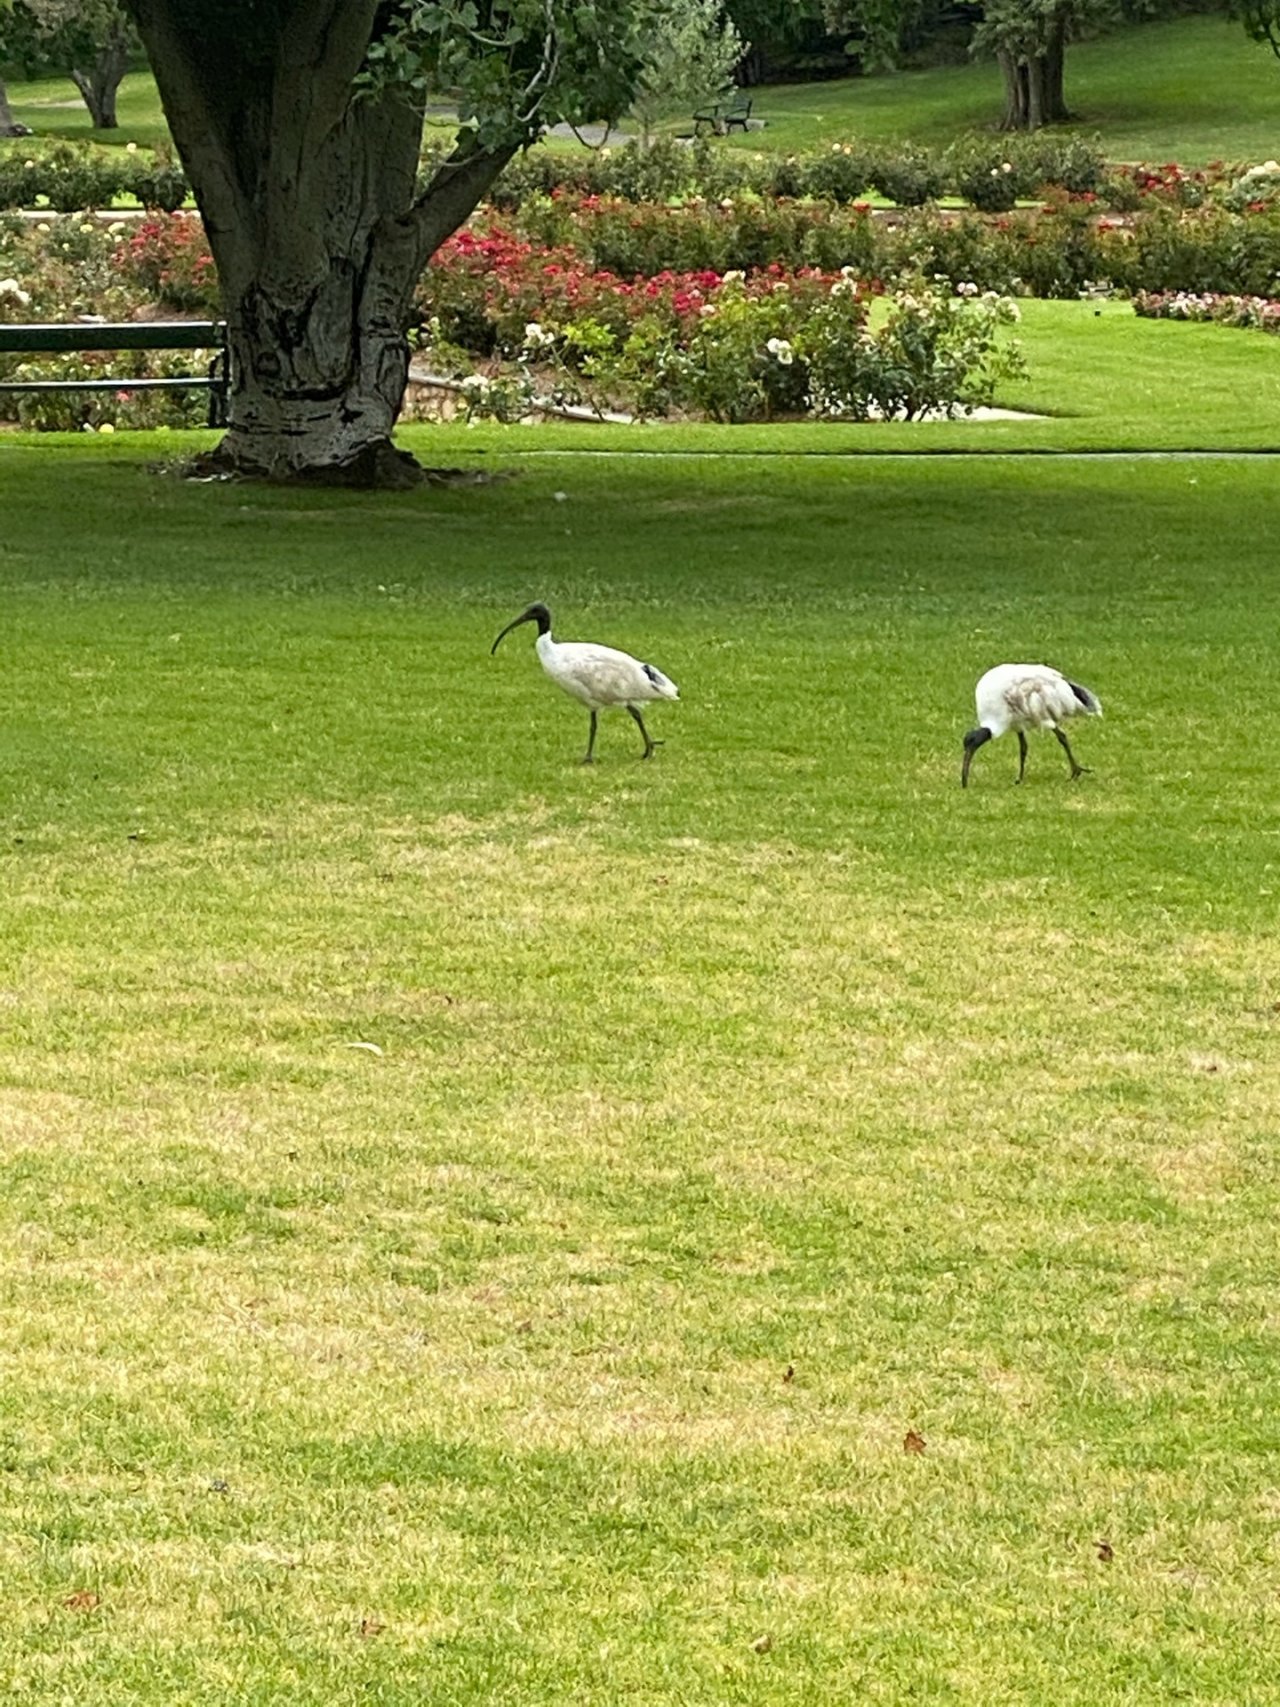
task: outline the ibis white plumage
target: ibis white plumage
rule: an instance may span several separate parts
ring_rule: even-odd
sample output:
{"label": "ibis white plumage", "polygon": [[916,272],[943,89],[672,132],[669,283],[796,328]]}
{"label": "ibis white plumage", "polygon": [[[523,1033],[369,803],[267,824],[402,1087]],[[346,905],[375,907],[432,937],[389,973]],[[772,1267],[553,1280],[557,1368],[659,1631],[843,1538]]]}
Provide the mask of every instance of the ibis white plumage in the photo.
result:
{"label": "ibis white plumage", "polygon": [[1073,780],[1086,772],[1078,763],[1060,723],[1077,715],[1102,716],[1102,704],[1092,691],[1048,666],[1035,664],[1002,664],[987,671],[977,682],[975,693],[978,727],[965,735],[961,783],[966,787],[972,758],[979,747],[1011,730],[1017,731],[1020,755],[1017,782],[1023,781],[1027,754],[1027,729],[1051,729],[1067,755]]}
{"label": "ibis white plumage", "polygon": [[656,667],[611,647],[591,643],[559,642],[552,636],[550,611],[544,604],[534,603],[504,628],[491,646],[491,656],[507,633],[525,623],[537,623],[536,652],[545,671],[556,684],[590,710],[590,734],[583,764],[593,763],[599,711],[613,706],[624,706],[640,730],[645,744],[642,757],[649,760],[658,744],[649,735],[638,706],[653,700],[679,700],[677,686]]}

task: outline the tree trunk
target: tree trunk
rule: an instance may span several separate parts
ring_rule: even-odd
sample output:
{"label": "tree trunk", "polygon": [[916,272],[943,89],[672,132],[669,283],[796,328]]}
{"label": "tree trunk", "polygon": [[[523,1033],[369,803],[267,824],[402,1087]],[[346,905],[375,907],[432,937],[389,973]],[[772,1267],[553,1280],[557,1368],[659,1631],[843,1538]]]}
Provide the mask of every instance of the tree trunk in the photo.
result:
{"label": "tree trunk", "polygon": [[1004,109],[999,127],[1003,131],[1017,131],[1027,128],[1027,69],[1025,60],[1009,50],[1000,50],[997,55],[1004,85]]}
{"label": "tree trunk", "polygon": [[1056,24],[1045,55],[1044,115],[1047,123],[1065,122],[1072,116],[1066,105],[1064,86],[1066,35],[1067,27],[1065,17]]}
{"label": "tree trunk", "polygon": [[423,472],[390,442],[407,380],[409,320],[414,287],[433,250],[465,220],[515,150],[454,152],[419,197],[414,188],[424,118],[421,105],[396,94],[353,98],[352,83],[368,45],[378,0],[297,0],[267,53],[249,32],[192,25],[192,11],[173,0],[129,0],[156,75],[168,122],[194,190],[219,273],[231,355],[229,428],[214,457],[228,471],[278,480],[304,479],[346,484],[409,484]]}
{"label": "tree trunk", "polygon": [[12,137],[25,134],[22,128],[18,126],[14,119],[10,108],[4,83],[0,79],[0,137]]}
{"label": "tree trunk", "polygon": [[128,67],[128,36],[124,30],[113,31],[103,44],[98,57],[88,72],[73,67],[71,76],[89,111],[94,129],[103,130],[118,128],[116,109],[117,92]]}
{"label": "tree trunk", "polygon": [[996,54],[1004,84],[1004,108],[999,128],[1004,131],[1034,131],[1046,124],[1068,118],[1063,95],[1063,83],[1065,52],[1065,24],[1060,24],[1047,50],[1028,54],[1003,49]]}

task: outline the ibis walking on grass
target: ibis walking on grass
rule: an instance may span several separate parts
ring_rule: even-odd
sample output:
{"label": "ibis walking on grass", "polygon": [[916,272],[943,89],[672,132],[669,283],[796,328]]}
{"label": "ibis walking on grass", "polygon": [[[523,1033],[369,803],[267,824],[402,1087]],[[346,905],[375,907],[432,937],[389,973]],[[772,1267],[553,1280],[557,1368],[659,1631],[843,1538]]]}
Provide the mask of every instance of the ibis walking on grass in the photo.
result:
{"label": "ibis walking on grass", "polygon": [[533,603],[502,630],[493,643],[491,656],[507,633],[526,622],[537,624],[536,652],[545,671],[562,689],[590,709],[590,730],[584,765],[593,762],[599,712],[612,706],[624,706],[637,725],[645,743],[642,757],[649,760],[658,744],[649,735],[639,708],[646,701],[679,699],[677,686],[654,666],[611,647],[589,643],[557,641],[552,635],[550,610],[542,603]]}
{"label": "ibis walking on grass", "polygon": [[987,671],[977,683],[975,692],[978,726],[965,735],[961,783],[966,787],[973,754],[985,743],[1011,730],[1017,731],[1020,755],[1017,782],[1023,781],[1027,754],[1026,729],[1051,729],[1067,755],[1073,780],[1086,772],[1078,763],[1060,723],[1076,715],[1102,716],[1102,705],[1094,693],[1048,666],[1028,664],[1002,664]]}

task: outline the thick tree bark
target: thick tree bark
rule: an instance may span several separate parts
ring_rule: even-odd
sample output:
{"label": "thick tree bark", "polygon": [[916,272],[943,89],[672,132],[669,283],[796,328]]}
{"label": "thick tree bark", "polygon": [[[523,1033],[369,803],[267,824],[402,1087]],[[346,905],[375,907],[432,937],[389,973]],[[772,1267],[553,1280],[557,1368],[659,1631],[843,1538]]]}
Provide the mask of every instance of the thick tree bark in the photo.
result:
{"label": "thick tree bark", "polygon": [[112,33],[102,47],[97,59],[87,72],[73,67],[71,76],[87,106],[95,129],[117,129],[116,100],[119,86],[128,68],[129,37],[122,29]]}
{"label": "thick tree bark", "polygon": [[455,153],[418,197],[414,188],[424,118],[420,104],[393,93],[354,99],[351,81],[363,64],[378,0],[289,0],[269,8],[271,37],[192,23],[193,10],[177,0],[129,0],[148,51],[171,130],[199,203],[222,286],[231,357],[230,425],[216,457],[229,470],[276,479],[320,479],[363,484],[408,483],[416,465],[391,447],[390,436],[401,405],[408,372],[407,330],[414,286],[431,254],[469,215],[514,151]]}

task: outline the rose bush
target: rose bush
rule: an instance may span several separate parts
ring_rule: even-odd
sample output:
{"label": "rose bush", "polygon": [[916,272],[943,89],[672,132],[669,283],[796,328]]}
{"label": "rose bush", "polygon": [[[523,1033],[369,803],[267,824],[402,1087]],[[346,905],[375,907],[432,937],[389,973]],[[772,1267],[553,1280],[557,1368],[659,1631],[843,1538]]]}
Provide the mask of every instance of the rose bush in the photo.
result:
{"label": "rose bush", "polygon": [[509,165],[493,192],[496,205],[507,212],[533,197],[559,193],[571,196],[597,195],[639,202],[698,196],[708,200],[747,195],[770,198],[819,198],[842,204],[864,199],[873,190],[901,206],[919,206],[942,195],[964,193],[962,182],[978,155],[987,155],[984,174],[1008,164],[1019,195],[1032,195],[1052,185],[1074,192],[1097,190],[1106,166],[1097,143],[1045,132],[1023,137],[1007,136],[995,142],[980,136],[965,138],[943,151],[906,144],[882,145],[841,140],[809,154],[788,155],[727,148],[705,137],[686,145],[663,137],[647,150],[635,144],[568,155],[535,149]]}
{"label": "rose bush", "polygon": [[[999,339],[1000,328],[1017,318],[1016,304],[970,285],[955,293],[942,281],[916,281],[889,301],[885,315],[872,319],[876,291],[864,290],[849,269],[834,277],[812,271],[788,275],[775,268],[772,272],[647,281],[595,283],[623,306],[622,323],[611,325],[591,310],[558,324],[546,318],[525,325],[513,360],[468,380],[467,412],[510,420],[513,394],[531,400],[537,388],[530,367],[540,361],[550,392],[564,400],[625,407],[642,417],[680,414],[733,423],[807,414],[831,418],[916,417],[930,411],[945,413],[989,400],[998,380],[1022,370],[1017,347]],[[456,369],[459,351],[447,342],[445,322],[433,315],[428,324],[433,365]],[[488,287],[496,323],[508,324],[512,316],[492,278]]]}
{"label": "rose bush", "polygon": [[122,201],[135,201],[146,207],[170,211],[182,206],[190,191],[184,172],[168,148],[144,149],[132,143],[119,147],[63,143],[44,145],[27,138],[21,146],[7,146],[0,154],[0,209],[49,209],[66,212],[111,208]]}
{"label": "rose bush", "polygon": [[1280,332],[1280,300],[1267,297],[1209,293],[1173,292],[1143,292],[1134,295],[1133,307],[1136,314],[1142,317],[1208,322],[1275,333]]}
{"label": "rose bush", "polygon": [[[0,322],[44,323],[82,319],[129,320],[158,307],[172,312],[172,303],[153,301],[150,276],[130,266],[131,245],[146,228],[91,219],[75,213],[31,222],[0,218]],[[201,392],[149,392],[132,389],[129,381],[203,371],[213,353],[182,351],[91,352],[23,358],[15,354],[0,356],[0,378],[33,380],[118,378],[118,387],[105,392],[0,393],[0,417],[29,427],[60,430],[123,426],[203,425],[208,401]],[[184,228],[175,238],[179,247],[197,256],[204,247],[198,220],[194,232]]]}

